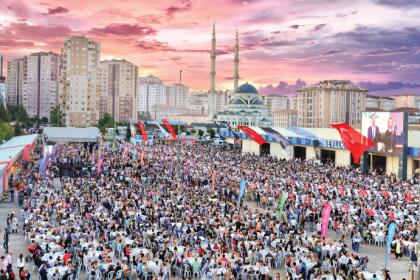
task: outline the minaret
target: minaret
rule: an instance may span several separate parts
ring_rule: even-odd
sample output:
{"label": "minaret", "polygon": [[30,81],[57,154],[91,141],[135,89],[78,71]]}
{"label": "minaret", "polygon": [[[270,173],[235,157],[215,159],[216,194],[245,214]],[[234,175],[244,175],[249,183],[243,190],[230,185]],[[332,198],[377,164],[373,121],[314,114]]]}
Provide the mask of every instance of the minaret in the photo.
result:
{"label": "minaret", "polygon": [[211,78],[211,85],[209,93],[209,118],[206,123],[213,123],[214,112],[214,108],[215,88],[215,74],[216,76],[215,67],[215,61],[216,57],[215,50],[216,41],[215,32],[215,24],[214,22],[213,29],[212,39],[211,48],[211,70],[210,74]]}
{"label": "minaret", "polygon": [[238,32],[236,29],[236,36],[235,51],[235,55],[234,62],[235,66],[234,83],[234,92],[236,92],[236,90],[238,87],[238,82],[239,76],[238,72],[239,54],[238,37]]}

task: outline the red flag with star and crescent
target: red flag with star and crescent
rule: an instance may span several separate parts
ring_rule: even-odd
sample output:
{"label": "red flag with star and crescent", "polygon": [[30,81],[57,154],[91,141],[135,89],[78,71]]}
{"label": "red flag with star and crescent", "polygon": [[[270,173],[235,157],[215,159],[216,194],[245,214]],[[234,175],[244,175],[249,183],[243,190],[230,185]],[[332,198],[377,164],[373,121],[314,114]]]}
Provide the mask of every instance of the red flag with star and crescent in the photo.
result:
{"label": "red flag with star and crescent", "polygon": [[339,133],[345,147],[351,152],[353,156],[354,162],[356,164],[360,162],[360,158],[367,149],[371,147],[375,146],[375,143],[370,140],[360,133],[351,127],[346,123],[339,123],[335,124],[330,124],[330,126],[336,129]]}
{"label": "red flag with star and crescent", "polygon": [[246,126],[243,126],[237,125],[238,128],[242,130],[245,134],[260,145],[264,144],[266,141],[263,137],[256,132],[250,128]]}

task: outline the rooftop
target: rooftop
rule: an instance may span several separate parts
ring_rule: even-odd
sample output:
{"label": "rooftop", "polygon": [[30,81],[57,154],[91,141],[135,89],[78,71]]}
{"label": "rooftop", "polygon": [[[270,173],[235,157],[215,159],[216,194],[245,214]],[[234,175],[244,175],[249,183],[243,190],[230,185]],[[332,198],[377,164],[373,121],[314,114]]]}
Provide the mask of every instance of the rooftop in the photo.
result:
{"label": "rooftop", "polygon": [[277,114],[286,113],[295,114],[293,113],[297,114],[298,112],[298,110],[290,109],[277,109],[279,110],[274,110],[269,113],[272,114]]}
{"label": "rooftop", "polygon": [[389,97],[382,96],[376,95],[371,95],[367,94],[366,97],[366,98],[377,99],[383,99],[390,100],[394,100],[393,98]]}
{"label": "rooftop", "polygon": [[388,112],[385,110],[373,107],[365,107],[365,111],[370,112]]}
{"label": "rooftop", "polygon": [[420,95],[416,95],[411,93],[405,93],[407,94],[397,95],[392,95],[391,97],[408,96],[420,96]]}
{"label": "rooftop", "polygon": [[392,112],[409,112],[410,117],[415,115],[414,113],[420,113],[420,109],[415,108],[411,107],[400,107],[402,108],[397,108],[389,111]]}

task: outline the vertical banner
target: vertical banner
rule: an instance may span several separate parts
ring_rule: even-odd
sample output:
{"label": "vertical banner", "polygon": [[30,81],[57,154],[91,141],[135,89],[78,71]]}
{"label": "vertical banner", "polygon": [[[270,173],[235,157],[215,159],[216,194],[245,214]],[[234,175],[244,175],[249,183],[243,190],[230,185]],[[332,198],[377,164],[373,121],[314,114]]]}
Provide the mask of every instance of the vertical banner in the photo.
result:
{"label": "vertical banner", "polygon": [[119,152],[121,152],[122,144],[120,144],[119,147]]}
{"label": "vertical banner", "polygon": [[169,171],[170,177],[172,177],[172,175],[174,160],[173,159],[171,160],[170,173]]}
{"label": "vertical banner", "polygon": [[160,167],[162,168],[163,166],[163,157],[161,157]]}
{"label": "vertical banner", "polygon": [[137,150],[134,150],[133,158],[134,162],[136,160],[136,156]]}
{"label": "vertical banner", "polygon": [[158,126],[165,138],[169,137],[170,135],[166,130],[162,128],[157,121],[153,122]]}
{"label": "vertical banner", "polygon": [[150,152],[148,156],[148,160],[147,164],[149,165],[151,156],[151,154]]}
{"label": "vertical banner", "polygon": [[147,134],[144,126],[142,123],[143,122],[138,121],[138,125],[139,125],[141,131],[142,137],[143,142],[148,142]]}
{"label": "vertical banner", "polygon": [[141,155],[141,165],[144,165],[144,150]]}
{"label": "vertical banner", "polygon": [[114,139],[112,148],[112,152],[115,152],[115,139]]}
{"label": "vertical banner", "polygon": [[216,172],[213,172],[212,177],[212,193],[214,193],[214,187],[216,175]]}
{"label": "vertical banner", "polygon": [[103,159],[104,158],[100,158],[98,162],[98,168],[97,177],[99,177],[101,168],[102,167]]}
{"label": "vertical banner", "polygon": [[393,238],[393,237],[395,233],[396,226],[395,222],[392,222],[389,227],[388,232],[387,243],[386,258],[385,265],[388,265],[389,263],[389,257],[391,245]]}
{"label": "vertical banner", "polygon": [[327,238],[328,223],[331,210],[331,205],[327,204],[324,205],[322,220],[321,227],[321,235],[326,238]]}
{"label": "vertical banner", "polygon": [[106,150],[109,151],[109,144],[110,142],[108,140]]}
{"label": "vertical banner", "polygon": [[286,199],[285,194],[283,191],[280,196],[279,209],[279,221],[281,224],[282,220],[282,215],[284,204]]}
{"label": "vertical banner", "polygon": [[43,166],[45,161],[45,159],[41,159],[39,166],[38,174],[39,173],[41,175],[43,170]]}
{"label": "vertical banner", "polygon": [[46,160],[44,166],[43,174],[45,174],[46,169],[48,168],[49,160]]}
{"label": "vertical banner", "polygon": [[189,164],[186,168],[185,175],[184,174],[185,185],[187,186],[188,175],[189,167],[190,167]]}
{"label": "vertical banner", "polygon": [[175,132],[172,127],[167,121],[166,119],[162,119],[162,121],[165,125],[171,134],[175,141],[176,139],[177,141],[177,137],[175,133]]}
{"label": "vertical banner", "polygon": [[238,195],[238,205],[240,204],[241,198],[243,195],[245,187],[246,181],[244,180],[243,179],[240,183],[240,187]]}

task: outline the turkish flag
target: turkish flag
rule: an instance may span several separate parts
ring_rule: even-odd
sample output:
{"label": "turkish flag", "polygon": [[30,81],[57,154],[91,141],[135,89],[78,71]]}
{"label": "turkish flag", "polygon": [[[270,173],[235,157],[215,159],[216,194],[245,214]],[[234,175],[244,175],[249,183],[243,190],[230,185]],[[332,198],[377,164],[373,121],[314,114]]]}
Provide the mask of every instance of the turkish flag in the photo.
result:
{"label": "turkish flag", "polygon": [[370,147],[375,146],[373,142],[357,131],[351,127],[346,123],[339,123],[337,124],[330,124],[330,126],[338,130],[339,133],[344,145],[353,155],[354,163],[359,163],[361,157],[366,150]]}
{"label": "turkish flag", "polygon": [[387,192],[383,191],[382,192],[382,193],[385,198],[389,197],[389,194]]}
{"label": "turkish flag", "polygon": [[176,136],[175,132],[172,127],[168,122],[166,119],[162,119],[162,121],[168,129],[174,139],[177,140],[177,136]]}
{"label": "turkish flag", "polygon": [[367,211],[370,216],[374,216],[375,214],[375,212],[371,209],[367,209]]}
{"label": "turkish flag", "polygon": [[394,215],[392,212],[388,212],[388,214],[392,222],[395,218]]}
{"label": "turkish flag", "polygon": [[410,193],[406,193],[406,195],[409,201],[412,201],[413,200],[411,194]]}
{"label": "turkish flag", "polygon": [[292,192],[291,191],[290,196],[291,200],[294,201],[294,196]]}
{"label": "turkish flag", "polygon": [[144,126],[142,123],[143,122],[138,121],[138,124],[140,128],[142,136],[143,142],[148,142],[147,134]]}
{"label": "turkish flag", "polygon": [[338,189],[340,190],[342,196],[346,195],[344,193],[344,192],[343,188]]}
{"label": "turkish flag", "polygon": [[267,141],[263,139],[261,135],[260,135],[256,132],[250,128],[246,126],[241,126],[237,125],[238,129],[239,128],[248,136],[260,145],[261,145]]}
{"label": "turkish flag", "polygon": [[360,194],[363,196],[367,196],[368,195],[366,191],[362,189],[361,191],[360,189]]}
{"label": "turkish flag", "polygon": [[347,212],[349,212],[349,210],[347,206],[348,205],[343,205],[344,210]]}

